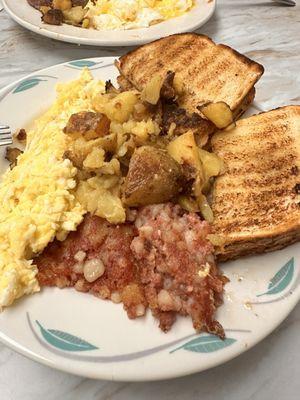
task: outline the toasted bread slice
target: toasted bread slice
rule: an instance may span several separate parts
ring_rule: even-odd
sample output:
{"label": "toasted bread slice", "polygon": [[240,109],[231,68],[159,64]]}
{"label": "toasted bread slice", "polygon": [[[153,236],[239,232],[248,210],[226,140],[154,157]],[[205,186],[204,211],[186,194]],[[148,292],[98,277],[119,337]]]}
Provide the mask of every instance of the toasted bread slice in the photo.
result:
{"label": "toasted bread slice", "polygon": [[239,120],[233,130],[216,133],[212,139],[212,150],[225,161],[226,172],[215,180],[212,206],[215,218],[214,223],[215,231],[220,234],[225,243],[217,249],[217,258],[222,261],[237,258],[244,255],[269,251],[279,249],[300,240],[300,106],[286,106],[245,119]]}
{"label": "toasted bread slice", "polygon": [[209,101],[225,101],[233,111],[239,110],[244,100],[263,73],[264,69],[261,65],[249,59],[227,46],[221,44],[217,45],[206,36],[193,33],[186,33],[166,37],[140,47],[121,57],[117,65],[122,76],[121,80],[125,83],[124,78],[136,88],[141,91],[154,75],[159,74],[164,77],[168,71],[173,71],[184,84],[184,92],[179,101],[179,106],[186,109],[189,113],[198,112],[198,106]]}

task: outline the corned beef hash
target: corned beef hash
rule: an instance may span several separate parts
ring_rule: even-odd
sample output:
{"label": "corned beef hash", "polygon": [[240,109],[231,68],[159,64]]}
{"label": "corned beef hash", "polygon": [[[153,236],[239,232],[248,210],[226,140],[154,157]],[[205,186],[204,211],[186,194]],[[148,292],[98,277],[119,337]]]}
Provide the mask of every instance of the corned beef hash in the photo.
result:
{"label": "corned beef hash", "polygon": [[141,92],[131,88],[125,91],[114,87],[111,83],[95,80],[86,68],[77,80],[58,85],[56,100],[49,110],[36,121],[31,131],[21,130],[16,138],[25,145],[24,150],[8,149],[7,156],[12,168],[5,174],[0,187],[0,199],[3,206],[0,212],[0,306],[7,306],[20,296],[38,291],[43,286],[71,287],[123,305],[128,317],[132,319],[144,316],[148,307],[165,333],[170,329],[177,315],[190,316],[196,331],[206,331],[224,337],[223,327],[214,318],[215,310],[222,302],[223,289],[227,279],[217,268],[214,258],[214,245],[218,240],[210,225],[213,217],[208,200],[212,179],[223,171],[222,161],[215,155],[200,147],[206,143],[208,131],[214,131],[215,125],[207,118],[189,114],[177,105],[184,85],[170,70],[164,78],[155,76]]}

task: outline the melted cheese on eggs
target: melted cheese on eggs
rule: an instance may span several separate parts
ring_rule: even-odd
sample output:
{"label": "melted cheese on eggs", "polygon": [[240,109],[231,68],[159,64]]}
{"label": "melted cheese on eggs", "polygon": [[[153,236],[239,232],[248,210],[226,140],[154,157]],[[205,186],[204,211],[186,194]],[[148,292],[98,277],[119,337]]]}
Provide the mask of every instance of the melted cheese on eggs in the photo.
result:
{"label": "melted cheese on eggs", "polygon": [[129,29],[148,27],[153,24],[159,22],[182,15],[188,11],[193,7],[194,1],[192,0],[95,0],[90,0],[87,5],[89,9],[87,15],[92,21],[94,29],[102,30]]}

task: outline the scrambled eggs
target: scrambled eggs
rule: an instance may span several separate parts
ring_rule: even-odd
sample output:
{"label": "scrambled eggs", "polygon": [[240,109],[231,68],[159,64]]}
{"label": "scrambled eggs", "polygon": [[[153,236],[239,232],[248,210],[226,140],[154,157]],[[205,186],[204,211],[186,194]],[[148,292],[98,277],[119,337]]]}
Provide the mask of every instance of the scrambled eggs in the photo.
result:
{"label": "scrambled eggs", "polygon": [[32,260],[33,255],[43,250],[47,244],[55,238],[63,240],[69,232],[76,229],[86,211],[80,204],[73,193],[76,185],[75,176],[77,171],[70,161],[63,156],[68,144],[68,139],[63,130],[71,114],[84,110],[90,109],[94,93],[104,90],[104,83],[92,79],[90,74],[86,69],[78,80],[57,86],[58,96],[52,107],[40,118],[36,122],[32,131],[28,133],[26,148],[23,154],[19,156],[17,166],[5,173],[0,186],[0,307],[9,305],[20,296],[38,291],[39,287],[36,277],[37,269]]}
{"label": "scrambled eggs", "polygon": [[[127,152],[148,139],[149,135],[158,135],[160,131],[157,123],[150,118],[143,120],[135,120],[133,114],[137,112],[139,98],[136,92],[130,91],[117,94],[106,93],[104,82],[94,79],[86,68],[77,80],[57,85],[57,99],[48,111],[36,121],[33,128],[27,135],[27,141],[24,153],[19,156],[15,167],[4,174],[0,187],[0,201],[2,206],[0,210],[0,308],[12,304],[14,300],[25,294],[34,293],[40,289],[36,278],[37,268],[34,264],[34,255],[39,254],[53,239],[64,240],[69,232],[75,230],[86,212],[91,212],[113,223],[125,222],[126,215],[120,196],[121,175],[119,158],[125,156]],[[64,130],[72,114],[90,111],[103,112],[110,120],[109,132],[105,137],[87,138],[73,134],[67,134]],[[106,161],[106,152],[114,155],[110,161]]]}
{"label": "scrambled eggs", "polygon": [[90,0],[86,6],[89,10],[86,16],[91,20],[94,28],[100,30],[129,29],[148,27],[153,24],[172,18],[179,16],[190,10],[192,8],[194,1],[192,0]]}

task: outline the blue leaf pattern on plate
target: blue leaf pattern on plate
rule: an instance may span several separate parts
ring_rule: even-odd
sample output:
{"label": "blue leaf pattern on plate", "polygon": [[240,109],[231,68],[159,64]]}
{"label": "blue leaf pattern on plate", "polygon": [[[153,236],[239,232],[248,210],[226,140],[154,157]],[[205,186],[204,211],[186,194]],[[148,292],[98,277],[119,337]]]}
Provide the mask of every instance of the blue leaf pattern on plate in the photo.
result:
{"label": "blue leaf pattern on plate", "polygon": [[294,258],[291,258],[273,277],[270,281],[268,286],[268,290],[265,292],[261,294],[257,295],[257,297],[259,297],[265,295],[277,294],[281,292],[289,285],[293,278],[294,272]]}
{"label": "blue leaf pattern on plate", "polygon": [[212,335],[206,335],[204,336],[200,336],[194,339],[171,351],[170,354],[180,349],[182,349],[193,352],[202,353],[209,353],[217,351],[229,346],[236,342],[236,339],[231,338],[227,338],[223,340],[216,336]]}
{"label": "blue leaf pattern on plate", "polygon": [[25,91],[39,84],[39,82],[44,81],[45,81],[44,79],[36,78],[29,78],[24,81],[20,82],[17,86],[13,91],[13,93],[17,93]]}
{"label": "blue leaf pattern on plate", "polygon": [[67,351],[72,351],[74,352],[91,350],[98,349],[97,347],[78,337],[62,331],[58,330],[50,329],[46,329],[41,325],[39,321],[36,322],[40,329],[42,335],[45,340],[51,345],[62,350]]}
{"label": "blue leaf pattern on plate", "polygon": [[13,94],[15,93],[19,93],[30,89],[34,87],[40,83],[40,82],[45,81],[45,82],[49,80],[50,79],[40,79],[42,78],[46,78],[57,79],[57,77],[48,75],[37,75],[32,77],[31,77],[22,81],[18,84],[17,85],[12,92]]}
{"label": "blue leaf pattern on plate", "polygon": [[91,67],[97,64],[96,62],[88,60],[77,60],[75,61],[69,62],[68,64],[79,68],[90,67]]}

